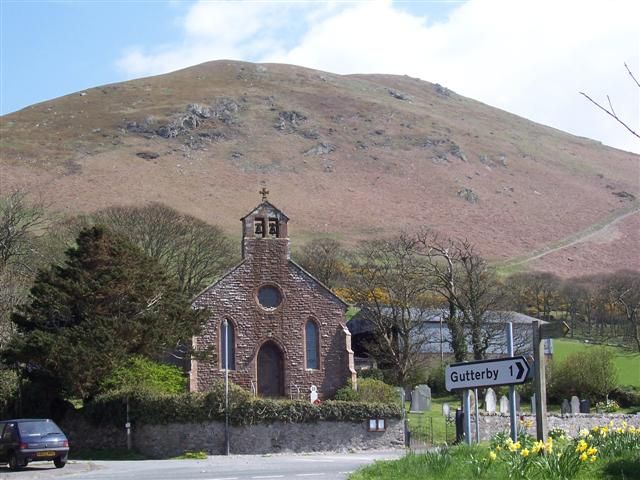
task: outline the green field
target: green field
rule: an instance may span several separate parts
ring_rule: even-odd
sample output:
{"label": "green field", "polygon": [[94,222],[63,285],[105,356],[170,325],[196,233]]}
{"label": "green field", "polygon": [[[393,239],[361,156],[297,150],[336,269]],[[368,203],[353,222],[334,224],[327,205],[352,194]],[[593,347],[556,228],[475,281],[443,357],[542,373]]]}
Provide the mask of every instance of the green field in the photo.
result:
{"label": "green field", "polygon": [[[640,388],[640,354],[626,351],[618,347],[608,346],[606,348],[611,349],[615,355],[614,361],[618,371],[618,381],[619,385],[632,385]],[[561,361],[571,354],[583,350],[598,347],[598,345],[588,344],[578,340],[562,339],[555,339],[553,343],[554,352],[553,357],[555,361]]]}

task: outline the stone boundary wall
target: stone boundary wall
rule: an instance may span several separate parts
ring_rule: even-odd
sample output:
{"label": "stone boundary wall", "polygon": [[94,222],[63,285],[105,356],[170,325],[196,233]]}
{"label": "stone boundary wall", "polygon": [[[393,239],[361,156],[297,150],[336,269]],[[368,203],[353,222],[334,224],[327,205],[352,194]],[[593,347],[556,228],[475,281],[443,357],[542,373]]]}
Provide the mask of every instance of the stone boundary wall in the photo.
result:
{"label": "stone boundary wall", "polygon": [[[262,454],[288,452],[307,452],[361,450],[398,448],[404,446],[404,434],[403,421],[399,419],[386,419],[386,430],[382,432],[369,432],[367,422],[276,423],[245,426],[230,426],[230,453],[235,454]],[[132,446],[139,452],[151,458],[164,458],[178,456],[187,451],[204,451],[213,455],[225,453],[224,422],[195,423],[132,426]],[[60,424],[69,439],[71,449],[93,449],[126,448],[126,433],[124,427],[118,428],[110,425],[102,426],[93,426],[79,416],[64,419]]]}
{"label": "stone boundary wall", "polygon": [[[590,429],[596,426],[601,426],[608,425],[612,420],[615,426],[619,426],[623,420],[628,424],[640,428],[640,414],[566,414],[562,415],[554,414],[548,414],[548,429],[562,428],[570,436],[575,437],[581,429]],[[500,432],[509,432],[510,428],[510,423],[509,414],[480,414],[479,418],[480,440],[490,440],[493,435]],[[535,423],[535,415],[525,414],[518,417],[526,422],[532,422],[533,426],[527,429],[528,433],[535,437],[536,436]],[[471,427],[475,439],[475,415],[471,415],[472,426]]]}

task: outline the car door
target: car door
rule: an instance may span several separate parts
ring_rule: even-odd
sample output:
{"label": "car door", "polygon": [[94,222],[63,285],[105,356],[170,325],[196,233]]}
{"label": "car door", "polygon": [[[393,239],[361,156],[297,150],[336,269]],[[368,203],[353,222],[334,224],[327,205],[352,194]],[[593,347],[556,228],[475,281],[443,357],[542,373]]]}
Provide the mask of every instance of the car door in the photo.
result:
{"label": "car door", "polygon": [[8,462],[7,450],[8,451],[7,445],[7,441],[5,437],[5,430],[8,431],[10,430],[7,423],[2,423],[0,426],[0,462]]}

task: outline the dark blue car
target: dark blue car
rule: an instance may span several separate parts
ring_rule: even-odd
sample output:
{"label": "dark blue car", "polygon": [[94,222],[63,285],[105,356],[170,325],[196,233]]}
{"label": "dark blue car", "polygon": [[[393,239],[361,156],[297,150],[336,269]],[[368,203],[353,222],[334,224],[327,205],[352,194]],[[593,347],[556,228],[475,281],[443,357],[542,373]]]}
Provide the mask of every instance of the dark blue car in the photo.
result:
{"label": "dark blue car", "polygon": [[29,462],[38,461],[53,461],[56,468],[63,468],[67,462],[69,447],[67,438],[60,428],[51,419],[15,419],[0,421],[0,463],[6,463],[12,471],[26,466]]}

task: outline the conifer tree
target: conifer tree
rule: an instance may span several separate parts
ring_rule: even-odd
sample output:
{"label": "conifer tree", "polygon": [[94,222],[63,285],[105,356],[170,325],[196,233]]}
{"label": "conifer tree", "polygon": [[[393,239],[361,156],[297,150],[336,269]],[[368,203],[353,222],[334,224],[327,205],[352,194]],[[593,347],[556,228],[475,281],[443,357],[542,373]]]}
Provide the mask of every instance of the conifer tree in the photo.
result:
{"label": "conifer tree", "polygon": [[185,340],[198,331],[200,326],[200,314],[190,309],[189,301],[159,265],[126,239],[102,227],[94,227],[80,231],[76,247],[66,251],[66,264],[39,271],[31,291],[29,302],[19,307],[12,319],[18,332],[3,353],[5,361],[18,365],[26,376],[34,379],[47,380],[48,385],[57,385],[60,395],[87,399],[99,393],[100,382],[128,358],[133,355],[155,356],[172,351],[180,340]]}

